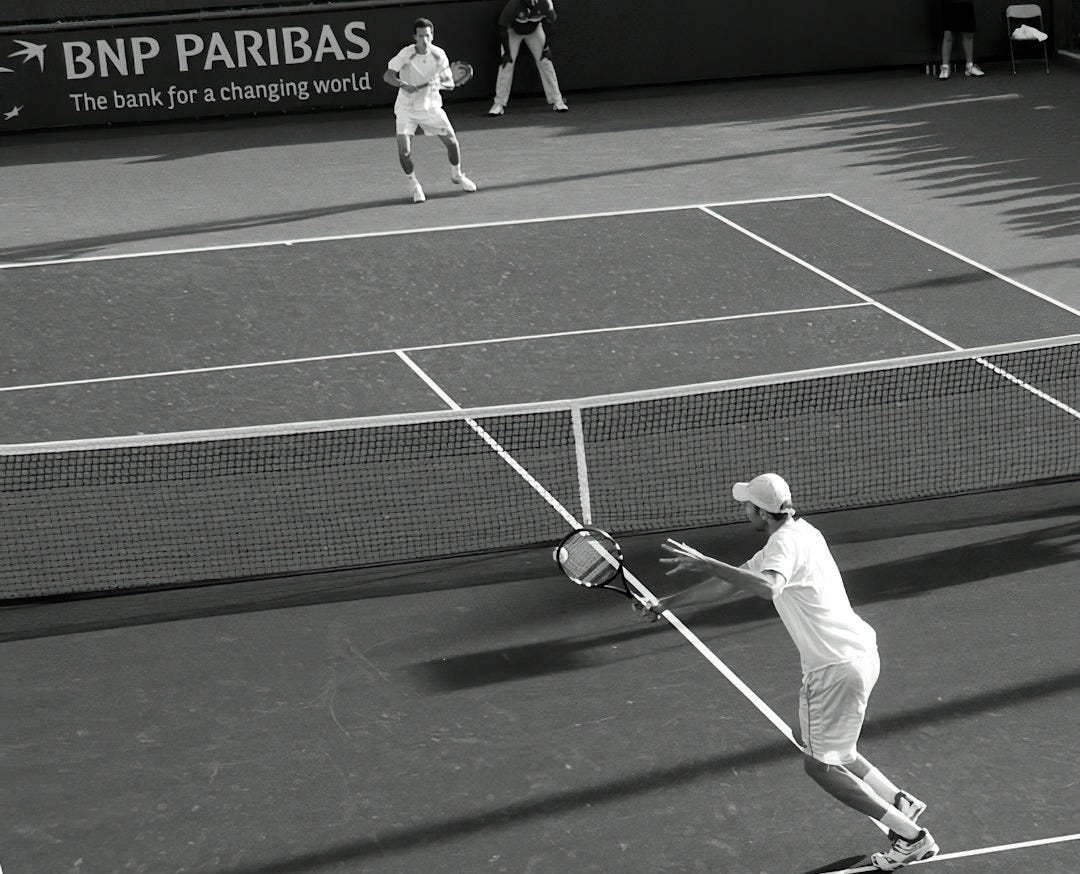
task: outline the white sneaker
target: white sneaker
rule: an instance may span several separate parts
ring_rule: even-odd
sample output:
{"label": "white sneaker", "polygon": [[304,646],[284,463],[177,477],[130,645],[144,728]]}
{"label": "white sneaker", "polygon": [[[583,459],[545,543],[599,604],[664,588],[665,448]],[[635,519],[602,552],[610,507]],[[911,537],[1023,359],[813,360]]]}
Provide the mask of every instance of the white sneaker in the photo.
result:
{"label": "white sneaker", "polygon": [[492,105],[487,114],[490,116],[502,116],[505,112],[505,107],[497,102]]}
{"label": "white sneaker", "polygon": [[973,64],[965,69],[965,75],[971,77],[980,77],[985,75],[984,71],[976,64]]}
{"label": "white sneaker", "polygon": [[465,192],[475,192],[477,188],[476,184],[463,173],[459,175],[451,175],[451,181],[455,184],[460,185]]}
{"label": "white sneaker", "polygon": [[426,201],[426,196],[419,182],[412,184],[411,188],[413,201],[415,203],[421,203]]}
{"label": "white sneaker", "polygon": [[942,80],[948,79],[950,75],[950,65],[942,65],[939,74],[938,78]]}
{"label": "white sneaker", "polygon": [[930,858],[939,852],[939,846],[927,830],[923,829],[915,840],[910,840],[900,837],[895,840],[889,850],[884,853],[875,853],[871,855],[870,862],[877,869],[890,871],[895,870],[912,862],[924,860]]}
{"label": "white sneaker", "polygon": [[559,112],[567,112],[569,107],[563,99],[558,99],[553,105],[554,111]]}

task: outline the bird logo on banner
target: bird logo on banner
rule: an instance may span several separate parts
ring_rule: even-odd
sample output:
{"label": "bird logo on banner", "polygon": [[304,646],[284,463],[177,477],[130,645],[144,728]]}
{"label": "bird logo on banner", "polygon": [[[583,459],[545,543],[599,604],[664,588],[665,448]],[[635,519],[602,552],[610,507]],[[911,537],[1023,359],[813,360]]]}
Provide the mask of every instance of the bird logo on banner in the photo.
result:
{"label": "bird logo on banner", "polygon": [[8,57],[24,57],[23,64],[28,63],[32,60],[37,60],[41,71],[44,71],[44,53],[46,48],[46,44],[38,44],[16,39],[12,41],[23,47],[21,50],[11,53]]}
{"label": "bird logo on banner", "polygon": [[[45,50],[47,45],[16,39],[11,41],[21,48],[8,54],[7,58],[21,58],[24,65],[33,61],[37,61],[39,68],[43,73],[45,64]],[[21,105],[12,105],[8,107],[0,107],[3,121],[9,121],[18,117],[25,106]],[[0,74],[14,74],[15,70],[8,66],[0,66]]]}

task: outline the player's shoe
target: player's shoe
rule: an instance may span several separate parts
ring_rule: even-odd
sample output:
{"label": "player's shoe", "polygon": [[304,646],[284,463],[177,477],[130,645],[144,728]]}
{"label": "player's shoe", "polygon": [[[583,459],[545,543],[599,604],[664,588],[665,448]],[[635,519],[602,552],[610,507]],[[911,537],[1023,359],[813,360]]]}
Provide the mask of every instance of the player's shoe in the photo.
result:
{"label": "player's shoe", "polygon": [[419,182],[411,183],[411,188],[412,198],[414,203],[422,203],[426,201],[426,196]]}
{"label": "player's shoe", "polygon": [[939,846],[927,830],[923,829],[915,839],[911,840],[899,837],[895,840],[889,850],[883,853],[873,853],[870,858],[871,865],[880,870],[893,871],[910,863],[931,858],[939,852]]}
{"label": "player's shoe", "polygon": [[452,174],[451,180],[455,185],[460,185],[465,192],[475,192],[477,188],[476,184],[463,173],[459,175]]}
{"label": "player's shoe", "polygon": [[487,114],[490,116],[502,116],[505,112],[505,107],[497,102],[492,105]]}
{"label": "player's shoe", "polygon": [[942,80],[947,80],[950,76],[950,71],[951,73],[950,65],[945,64],[941,66],[938,78]]}
{"label": "player's shoe", "polygon": [[[926,803],[907,792],[901,790],[897,793],[894,803],[894,807],[902,814],[914,822],[917,822],[919,817],[924,813],[927,807]],[[895,831],[889,830],[888,835],[890,841],[895,841],[899,836]]]}
{"label": "player's shoe", "polygon": [[965,76],[972,77],[980,77],[985,75],[984,71],[976,64],[972,64],[965,68]]}
{"label": "player's shoe", "polygon": [[913,821],[917,822],[918,818],[925,812],[928,804],[901,789],[897,794],[894,805],[901,813]]}
{"label": "player's shoe", "polygon": [[553,105],[554,111],[559,112],[567,112],[569,108],[565,101],[559,98]]}

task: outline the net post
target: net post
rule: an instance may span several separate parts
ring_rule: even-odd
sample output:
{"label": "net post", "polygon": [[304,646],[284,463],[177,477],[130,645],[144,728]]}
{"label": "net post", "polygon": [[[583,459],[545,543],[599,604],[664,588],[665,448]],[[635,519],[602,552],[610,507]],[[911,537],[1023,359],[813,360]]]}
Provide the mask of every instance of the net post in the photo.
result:
{"label": "net post", "polygon": [[581,406],[576,404],[571,407],[571,417],[573,433],[580,505],[583,524],[592,525],[591,501],[586,453],[586,447],[582,419]]}

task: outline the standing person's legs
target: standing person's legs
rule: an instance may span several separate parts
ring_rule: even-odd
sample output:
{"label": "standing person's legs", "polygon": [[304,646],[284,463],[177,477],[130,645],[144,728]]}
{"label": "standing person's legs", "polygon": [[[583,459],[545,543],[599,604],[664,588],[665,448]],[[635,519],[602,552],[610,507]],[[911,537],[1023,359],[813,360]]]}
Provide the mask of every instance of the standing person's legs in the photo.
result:
{"label": "standing person's legs", "polygon": [[942,59],[939,76],[940,78],[945,79],[949,77],[949,66],[951,62],[953,43],[953,34],[951,30],[945,30],[943,35],[942,46]]}
{"label": "standing person's legs", "polygon": [[903,793],[856,750],[870,694],[880,673],[880,663],[876,654],[860,660],[826,667],[806,675],[800,693],[800,730],[805,747],[804,766],[806,773],[828,793],[846,805],[884,824],[905,837],[914,837],[919,831],[913,820],[896,808]]}
{"label": "standing person's legs", "polygon": [[424,126],[425,131],[436,134],[446,147],[448,160],[451,165],[451,181],[455,184],[460,185],[465,192],[474,192],[477,188],[474,182],[465,175],[461,167],[461,148],[454,129],[444,110],[440,108],[431,112]]}
{"label": "standing person's legs", "polygon": [[416,123],[406,116],[397,115],[397,133],[396,137],[399,163],[407,178],[414,203],[420,203],[425,201],[426,197],[416,175],[411,153],[411,137],[416,131]]}
{"label": "standing person's legs", "polygon": [[829,794],[847,806],[877,821],[889,830],[892,845],[886,852],[871,854],[871,864],[879,869],[893,870],[910,862],[931,857],[938,852],[938,845],[928,831],[919,827],[915,821],[926,805],[899,789],[856,750],[870,694],[878,678],[880,664],[876,653],[862,659],[823,668],[805,675],[800,695],[800,728],[805,745],[804,766],[807,774]]}
{"label": "standing person's legs", "polygon": [[460,146],[455,134],[452,130],[450,133],[438,134],[439,138],[443,143],[446,148],[448,159],[452,167],[458,167],[460,164]]}
{"label": "standing person's legs", "polygon": [[974,33],[963,33],[962,42],[965,59],[965,75],[978,77],[984,75],[983,71],[978,65],[974,63]]}
{"label": "standing person's legs", "polygon": [[973,33],[963,33],[961,38],[963,51],[965,59],[966,66],[970,67],[973,63],[974,59],[973,54]]}
{"label": "standing person's legs", "polygon": [[407,134],[398,133],[396,138],[397,142],[399,162],[403,171],[407,175],[412,175],[415,169],[411,154],[411,136]]}
{"label": "standing person's legs", "polygon": [[500,64],[497,72],[494,102],[489,114],[493,115],[502,114],[508,104],[513,80],[515,67],[522,40],[522,36],[512,29],[509,30],[509,63]]}
{"label": "standing person's legs", "polygon": [[533,33],[523,37],[536,63],[547,102],[559,111],[565,111],[566,105],[560,90],[553,62],[543,54],[546,46],[546,34],[541,24]]}

